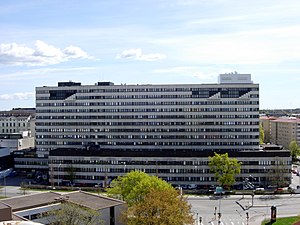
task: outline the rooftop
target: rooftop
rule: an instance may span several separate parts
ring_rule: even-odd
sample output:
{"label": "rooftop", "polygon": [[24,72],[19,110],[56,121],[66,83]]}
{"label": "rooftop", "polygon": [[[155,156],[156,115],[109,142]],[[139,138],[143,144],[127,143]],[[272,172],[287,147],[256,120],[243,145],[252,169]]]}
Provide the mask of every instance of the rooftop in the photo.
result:
{"label": "rooftop", "polygon": [[277,119],[273,121],[275,122],[279,122],[290,123],[300,123],[300,119],[295,117],[289,117],[285,118],[284,117],[280,118]]}
{"label": "rooftop", "polygon": [[11,207],[13,212],[39,207],[60,202],[66,201],[92,209],[97,210],[114,206],[125,204],[125,202],[118,200],[110,198],[81,191],[76,191],[64,194],[61,194],[49,191],[50,192],[45,192],[41,193],[28,195],[9,198],[4,199],[0,200],[0,207]]}
{"label": "rooftop", "polygon": [[70,193],[63,195],[68,199],[67,201],[80,205],[84,206],[91,209],[98,210],[110,207],[124,204],[125,202],[118,200],[102,196],[89,193],[81,191],[78,191]]}
{"label": "rooftop", "polygon": [[56,199],[62,195],[57,193],[51,192],[44,192],[42,193],[34,194],[21,196],[3,199],[0,202],[4,203],[12,207],[12,211],[14,212],[31,208],[39,207],[42,206],[57,202],[60,202]]}

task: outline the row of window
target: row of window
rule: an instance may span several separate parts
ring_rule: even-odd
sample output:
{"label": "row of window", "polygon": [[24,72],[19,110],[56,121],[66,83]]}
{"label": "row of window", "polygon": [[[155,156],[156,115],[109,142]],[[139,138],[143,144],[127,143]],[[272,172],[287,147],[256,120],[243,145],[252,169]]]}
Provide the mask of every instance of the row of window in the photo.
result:
{"label": "row of window", "polygon": [[[176,87],[161,88],[155,87],[139,88],[141,87],[136,88],[132,88],[124,86],[116,86],[108,88],[97,88],[93,89],[88,86],[84,89],[80,88],[76,89],[76,92],[81,93],[107,93],[128,92],[155,92],[153,93],[160,92],[185,92],[198,91],[199,92],[214,91],[259,91],[259,87],[243,88],[233,88],[229,87],[225,88],[214,87],[208,88],[204,88],[180,87],[174,88]],[[49,94],[49,90],[37,89],[35,94]],[[57,89],[57,91],[66,91],[63,89]],[[68,90],[71,91],[73,90]]]}
{"label": "row of window", "polygon": [[[100,159],[96,159],[90,158],[92,159],[67,159],[63,160],[57,159],[50,159],[49,164],[53,167],[53,171],[63,171],[70,166],[78,167],[83,169],[87,167],[82,167],[79,165],[114,165],[113,169],[114,168],[120,168],[125,169],[128,165],[132,166],[136,165],[138,166],[142,165],[149,166],[147,165],[158,166],[191,166],[195,167],[191,170],[201,169],[198,167],[204,166],[208,166],[208,158],[203,158],[203,160],[146,160],[148,159],[142,160],[128,160],[106,159],[108,160]],[[241,161],[243,166],[248,165],[252,166],[255,165],[268,165],[266,169],[260,168],[262,170],[261,172],[267,173],[271,166],[277,165],[278,161],[273,158],[269,160],[259,161],[260,160],[255,161],[246,159]],[[91,172],[109,172],[110,167],[94,167],[90,168]],[[290,166],[291,162],[286,158],[282,158],[281,161],[284,165]],[[245,169],[245,172],[253,172],[252,169]],[[56,166],[63,163],[67,167],[60,166]],[[171,171],[175,169],[170,168]],[[185,168],[189,170],[192,168]]]}
{"label": "row of window", "polygon": [[37,128],[36,131],[41,133],[44,132],[68,132],[85,133],[89,132],[94,133],[98,133],[105,132],[103,133],[115,132],[113,133],[119,132],[123,133],[126,132],[141,133],[139,132],[147,133],[168,132],[166,133],[175,132],[190,132],[188,133],[195,132],[220,132],[225,133],[232,132],[257,132],[260,130],[257,128],[105,128],[99,127],[101,128]]}
{"label": "row of window", "polygon": [[[149,142],[145,141],[129,142],[122,141],[108,142],[100,142],[96,143],[96,144],[104,146],[234,146],[236,149],[236,146],[257,146],[260,144],[254,140],[253,142],[247,142],[243,141],[235,142],[218,142],[220,141],[211,142],[208,140],[204,141],[206,142],[175,142],[177,141],[171,142],[172,141],[164,142]],[[62,145],[69,145],[84,146],[88,146],[93,142],[87,142],[77,141],[79,142],[71,141],[41,141],[37,140],[37,145],[55,145],[53,146]]]}
{"label": "row of window", "polygon": [[[61,109],[55,109],[51,108],[53,109],[37,109],[37,114],[47,113],[45,114],[54,113],[92,113],[111,112],[155,112],[154,109],[109,109],[89,108],[81,108]],[[182,112],[257,112],[260,110],[257,108],[200,108],[196,109],[183,109]],[[166,109],[165,112],[169,112]]]}
{"label": "row of window", "polygon": [[77,134],[71,135],[58,135],[52,134],[50,135],[37,135],[38,140],[39,139],[70,139],[68,138],[75,139],[113,139],[117,140],[122,139],[184,139],[215,139],[255,139],[260,137],[257,135],[143,135],[145,134],[139,135],[81,135]]}
{"label": "row of window", "polygon": [[257,125],[260,123],[256,121],[227,121],[223,122],[219,121],[192,121],[182,122],[184,121],[176,122],[171,122],[165,121],[167,122],[36,122],[36,126],[38,127],[43,126],[207,126],[220,126],[225,125],[223,126],[247,125],[245,126]]}
{"label": "row of window", "polygon": [[[247,100],[241,100],[229,101],[221,100],[223,101],[216,100],[214,101],[203,101],[196,105],[258,105],[259,103],[259,101]],[[45,107],[49,106],[53,107],[72,106],[88,106],[94,103],[86,102],[81,102],[75,101],[77,102],[55,102],[37,103],[36,106],[39,107]],[[161,110],[166,110],[164,109],[159,109]],[[158,109],[154,109],[157,110],[159,110]]]}
{"label": "row of window", "polygon": [[19,127],[26,127],[26,123],[14,123],[16,122],[11,123],[7,123],[3,122],[2,124],[0,121],[0,127],[14,127],[18,126]]}
{"label": "row of window", "polygon": [[259,115],[251,115],[247,114],[239,115],[199,115],[200,114],[194,115],[142,115],[138,114],[140,115],[53,115],[41,116],[37,116],[37,119],[59,119],[63,120],[68,119],[72,120],[73,119],[91,119],[95,120],[100,119],[211,119],[209,118],[218,119],[234,119],[232,118],[240,119],[259,118]]}

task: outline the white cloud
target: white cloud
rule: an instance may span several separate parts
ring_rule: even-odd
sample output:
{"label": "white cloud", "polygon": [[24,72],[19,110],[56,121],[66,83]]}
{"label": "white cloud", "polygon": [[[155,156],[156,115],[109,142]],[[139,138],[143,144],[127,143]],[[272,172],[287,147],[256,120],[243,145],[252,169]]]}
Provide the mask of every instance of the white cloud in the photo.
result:
{"label": "white cloud", "polygon": [[94,57],[88,56],[88,54],[78,47],[74,46],[73,47],[72,45],[68,47],[63,50],[63,53],[70,58],[86,58],[91,59]]}
{"label": "white cloud", "polygon": [[26,100],[33,99],[34,97],[34,93],[30,92],[26,92],[24,93],[18,93],[8,94],[4,94],[0,95],[0,100],[8,101],[13,100]]}
{"label": "white cloud", "polygon": [[163,54],[159,53],[145,54],[143,54],[141,49],[128,49],[123,51],[116,57],[118,58],[127,59],[131,59],[143,61],[154,61],[161,60],[167,57]]}
{"label": "white cloud", "polygon": [[72,46],[67,47],[63,50],[39,40],[37,40],[35,44],[35,49],[25,46],[14,43],[8,44],[0,44],[0,64],[18,65],[39,66],[49,65],[56,64],[67,61],[71,59],[80,58],[90,59],[93,57],[88,56],[88,54],[78,47]]}

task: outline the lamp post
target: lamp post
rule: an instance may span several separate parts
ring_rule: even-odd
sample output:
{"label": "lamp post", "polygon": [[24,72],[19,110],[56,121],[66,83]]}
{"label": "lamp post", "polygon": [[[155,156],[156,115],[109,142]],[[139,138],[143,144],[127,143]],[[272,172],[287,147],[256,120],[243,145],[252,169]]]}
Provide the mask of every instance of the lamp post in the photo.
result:
{"label": "lamp post", "polygon": [[263,167],[264,171],[264,188],[266,188],[266,177],[267,179],[265,172],[266,174],[265,170],[266,172],[266,167]]}
{"label": "lamp post", "polygon": [[58,189],[59,187],[59,171],[61,166],[61,162],[58,166],[58,173],[57,184]]}
{"label": "lamp post", "polygon": [[246,212],[246,217],[247,225],[250,223],[248,223],[249,221],[249,214],[250,213]]}
{"label": "lamp post", "polygon": [[5,171],[4,173],[4,186],[5,196],[6,198],[6,182]]}
{"label": "lamp post", "polygon": [[4,192],[5,198],[7,196],[6,193],[6,174],[10,171],[8,168],[7,170],[0,172],[0,175],[3,175],[3,180],[4,188]]}

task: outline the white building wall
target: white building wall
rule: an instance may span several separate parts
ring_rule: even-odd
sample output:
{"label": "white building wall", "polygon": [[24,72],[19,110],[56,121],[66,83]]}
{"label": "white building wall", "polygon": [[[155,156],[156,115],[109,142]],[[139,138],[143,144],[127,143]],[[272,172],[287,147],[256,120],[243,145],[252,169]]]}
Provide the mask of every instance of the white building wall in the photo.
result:
{"label": "white building wall", "polygon": [[[198,151],[224,149],[239,151],[239,150],[258,149],[259,103],[259,95],[258,84],[252,84],[247,80],[241,83],[162,85],[110,85],[106,86],[98,85],[67,86],[51,87],[36,87],[36,100],[37,118],[36,123],[37,139],[37,149],[46,153],[51,149],[63,147],[71,147],[76,148],[91,145],[98,145],[102,148],[108,149],[137,150],[177,149],[194,150]],[[58,95],[69,95],[69,97],[62,97]]]}

